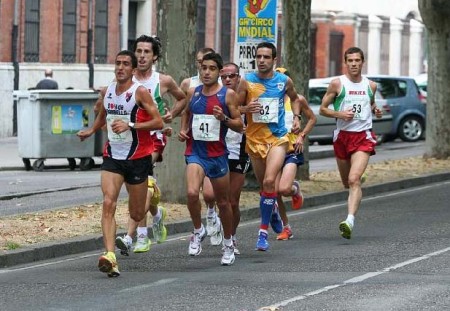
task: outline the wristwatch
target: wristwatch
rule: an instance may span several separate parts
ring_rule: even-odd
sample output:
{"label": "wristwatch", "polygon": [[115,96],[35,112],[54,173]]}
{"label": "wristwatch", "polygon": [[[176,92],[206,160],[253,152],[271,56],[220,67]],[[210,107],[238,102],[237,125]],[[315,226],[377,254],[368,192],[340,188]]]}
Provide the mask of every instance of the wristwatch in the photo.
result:
{"label": "wristwatch", "polygon": [[229,117],[225,115],[223,122],[225,122],[225,123],[229,121],[231,119]]}
{"label": "wristwatch", "polygon": [[128,122],[128,124],[129,128],[130,128],[134,129],[135,125],[136,124],[132,122]]}

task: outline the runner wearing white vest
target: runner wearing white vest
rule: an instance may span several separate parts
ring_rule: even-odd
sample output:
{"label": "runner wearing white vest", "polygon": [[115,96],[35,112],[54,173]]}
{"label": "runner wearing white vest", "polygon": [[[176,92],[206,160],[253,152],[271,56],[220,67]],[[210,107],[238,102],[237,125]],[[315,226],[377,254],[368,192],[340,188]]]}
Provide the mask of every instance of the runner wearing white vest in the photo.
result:
{"label": "runner wearing white vest", "polygon": [[[345,75],[332,80],[322,101],[320,109],[320,115],[337,119],[337,128],[334,133],[333,144],[338,167],[344,187],[349,189],[348,204],[348,217],[338,225],[342,238],[351,239],[355,216],[359,208],[362,197],[361,184],[361,178],[367,166],[370,156],[375,154],[376,138],[372,130],[372,112],[380,119],[383,111],[377,108],[374,97],[377,87],[376,83],[365,78],[361,74],[364,63],[364,52],[355,46],[346,50],[344,54],[344,61],[347,71]],[[334,109],[327,108],[332,104],[334,105]]]}

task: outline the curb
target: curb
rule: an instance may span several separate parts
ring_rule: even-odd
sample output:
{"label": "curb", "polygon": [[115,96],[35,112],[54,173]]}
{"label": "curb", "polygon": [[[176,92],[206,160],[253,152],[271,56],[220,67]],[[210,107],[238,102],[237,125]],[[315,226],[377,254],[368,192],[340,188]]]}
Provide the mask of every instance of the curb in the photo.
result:
{"label": "curb", "polygon": [[[43,243],[21,249],[6,251],[0,254],[0,268],[10,267],[21,264],[25,264],[70,255],[99,250],[103,248],[102,235],[89,235],[91,236],[78,237],[73,239],[56,242]],[[380,184],[363,187],[364,196],[369,196],[403,189],[416,187],[428,184],[450,180],[450,172],[423,176]],[[340,202],[347,200],[348,191],[340,191],[311,196],[305,198],[303,208],[312,208],[316,206]],[[172,235],[182,233],[189,233],[192,229],[192,224],[190,220],[180,221],[166,224],[168,235]],[[241,211],[241,221],[248,221],[259,217],[259,207],[245,209]],[[286,202],[287,209],[290,209],[290,202]]]}

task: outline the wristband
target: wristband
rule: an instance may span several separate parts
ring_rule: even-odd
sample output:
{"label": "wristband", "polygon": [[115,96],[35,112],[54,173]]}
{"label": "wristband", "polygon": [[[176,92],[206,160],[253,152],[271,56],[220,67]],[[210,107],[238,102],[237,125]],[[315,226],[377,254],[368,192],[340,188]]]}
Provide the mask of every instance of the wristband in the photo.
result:
{"label": "wristband", "polygon": [[295,114],[294,113],[293,118],[297,117],[300,121],[301,119],[301,114]]}

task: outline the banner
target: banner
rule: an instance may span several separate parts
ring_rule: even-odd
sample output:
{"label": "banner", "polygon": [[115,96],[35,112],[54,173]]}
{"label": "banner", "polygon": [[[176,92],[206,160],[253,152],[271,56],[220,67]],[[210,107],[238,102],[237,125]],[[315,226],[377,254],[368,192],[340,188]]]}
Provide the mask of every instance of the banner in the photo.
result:
{"label": "banner", "polygon": [[256,48],[257,44],[264,41],[272,43],[277,47],[277,34],[278,30],[277,23],[278,19],[277,4],[278,0],[237,0],[236,13],[236,36],[234,52],[234,62],[239,65],[241,71],[241,75],[256,70]]}

